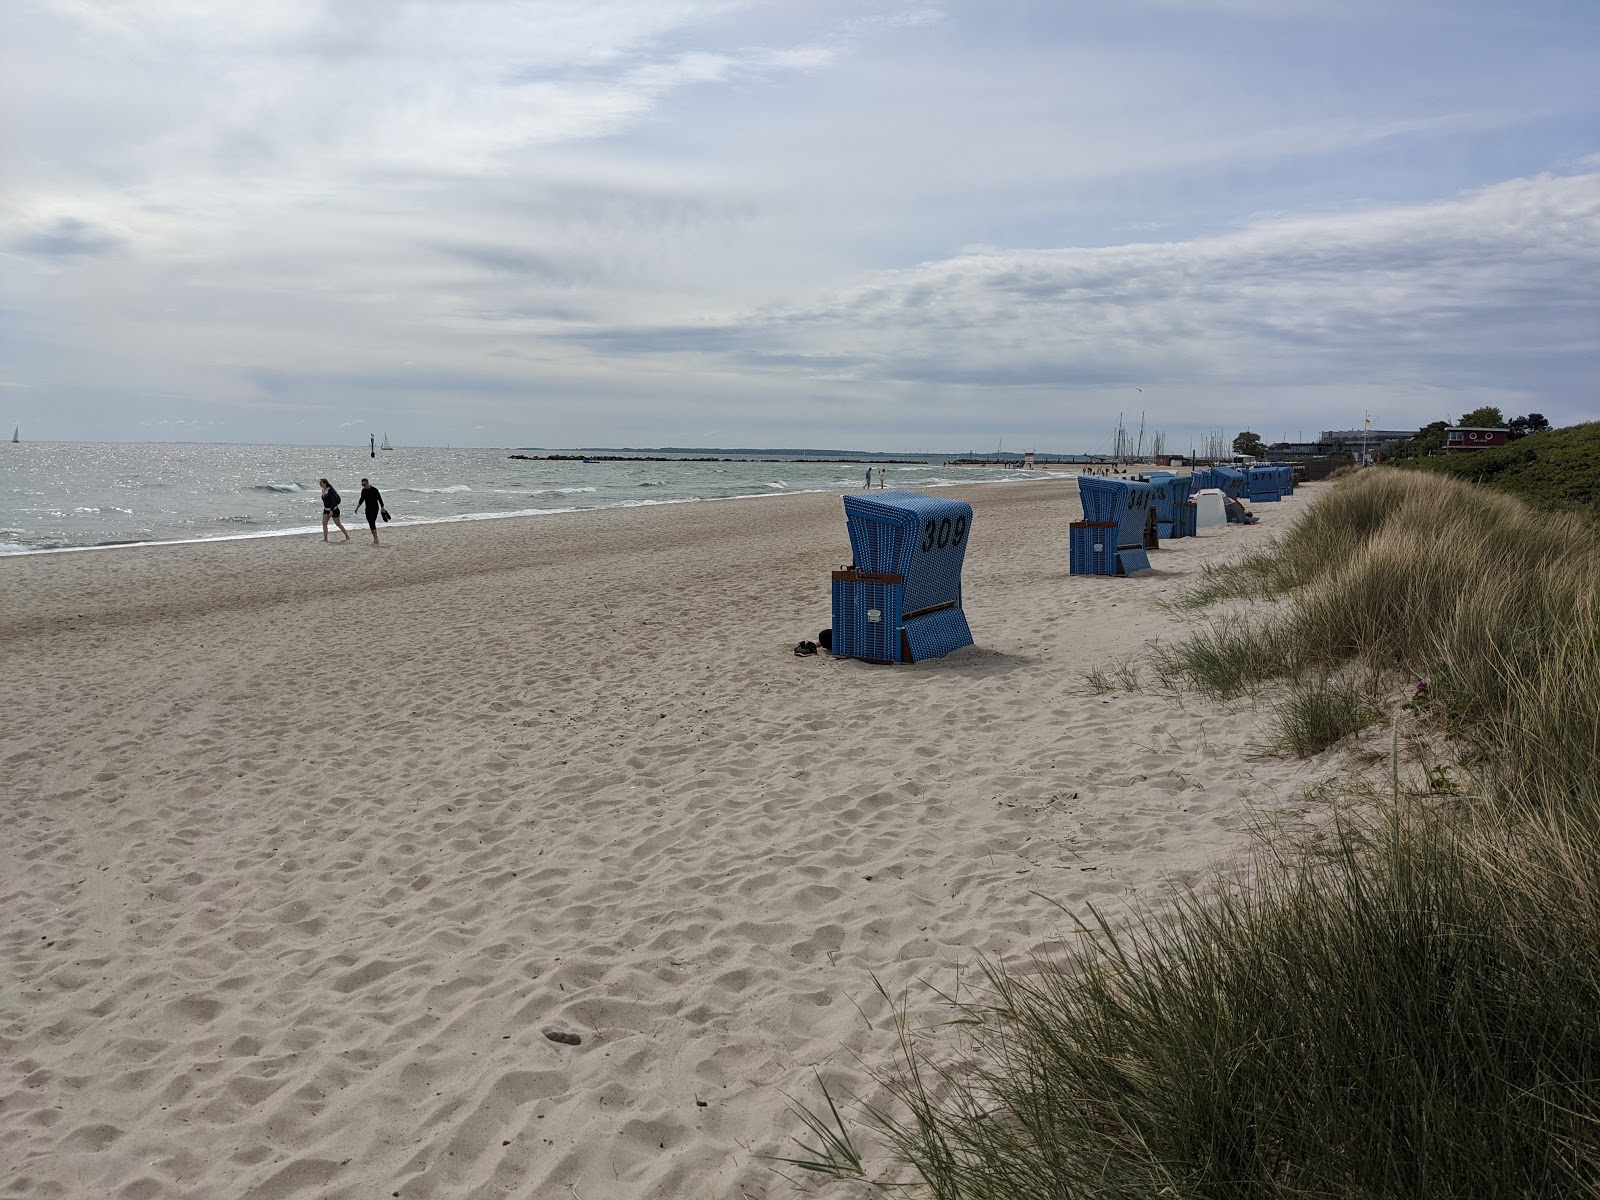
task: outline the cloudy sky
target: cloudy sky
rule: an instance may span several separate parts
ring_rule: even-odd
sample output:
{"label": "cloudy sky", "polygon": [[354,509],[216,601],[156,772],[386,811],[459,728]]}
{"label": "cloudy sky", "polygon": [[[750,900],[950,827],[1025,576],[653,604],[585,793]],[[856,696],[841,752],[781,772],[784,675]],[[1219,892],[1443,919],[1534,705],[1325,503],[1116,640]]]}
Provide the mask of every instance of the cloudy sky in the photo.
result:
{"label": "cloudy sky", "polygon": [[350,442],[385,428],[397,444],[810,446],[955,450],[974,448],[1105,449],[1119,409],[1184,447],[1208,430],[1252,428],[1272,440],[1361,424],[1406,429],[1486,403],[1567,423],[1600,416],[1600,8],[1592,0],[509,0],[11,0],[0,6],[0,418],[38,439]]}

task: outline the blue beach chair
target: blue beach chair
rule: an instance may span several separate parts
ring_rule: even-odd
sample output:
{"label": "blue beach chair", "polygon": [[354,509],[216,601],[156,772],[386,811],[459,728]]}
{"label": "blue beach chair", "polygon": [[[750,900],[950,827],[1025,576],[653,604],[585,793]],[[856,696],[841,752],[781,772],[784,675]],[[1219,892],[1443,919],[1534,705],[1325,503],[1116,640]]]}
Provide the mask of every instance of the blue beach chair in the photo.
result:
{"label": "blue beach chair", "polygon": [[1152,484],[1152,495],[1157,517],[1157,532],[1160,540],[1196,536],[1194,514],[1189,502],[1193,482],[1191,478],[1178,476],[1170,472],[1154,472],[1137,478]]}
{"label": "blue beach chair", "polygon": [[971,529],[972,507],[963,501],[898,490],[843,496],[843,503],[854,560],[850,569],[832,572],[833,654],[879,662],[920,662],[974,643],[961,603],[961,571]]}
{"label": "blue beach chair", "polygon": [[1268,466],[1257,466],[1249,469],[1247,477],[1247,496],[1252,503],[1277,502],[1282,498],[1280,468]]}
{"label": "blue beach chair", "polygon": [[1243,472],[1235,468],[1227,466],[1214,466],[1209,473],[1210,482],[1204,485],[1222,490],[1227,497],[1238,500],[1245,498],[1246,490],[1246,478]]}
{"label": "blue beach chair", "polygon": [[1126,575],[1150,566],[1147,551],[1158,547],[1157,517],[1153,502],[1154,486],[1150,482],[1079,476],[1078,481],[1085,520],[1071,523],[1069,530],[1069,574]]}

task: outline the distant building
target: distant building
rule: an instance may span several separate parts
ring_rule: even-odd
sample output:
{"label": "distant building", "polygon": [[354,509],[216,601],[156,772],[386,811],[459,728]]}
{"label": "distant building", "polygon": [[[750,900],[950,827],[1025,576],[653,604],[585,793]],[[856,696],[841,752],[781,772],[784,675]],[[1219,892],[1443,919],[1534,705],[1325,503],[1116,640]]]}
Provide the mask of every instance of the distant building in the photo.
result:
{"label": "distant building", "polygon": [[1369,455],[1386,451],[1398,442],[1416,436],[1416,430],[1399,431],[1371,429],[1359,430],[1322,431],[1317,444],[1319,454],[1328,455],[1359,457],[1364,447]]}
{"label": "distant building", "polygon": [[1444,448],[1446,453],[1474,451],[1507,445],[1508,430],[1504,428],[1462,427],[1449,427],[1446,431],[1446,442]]}

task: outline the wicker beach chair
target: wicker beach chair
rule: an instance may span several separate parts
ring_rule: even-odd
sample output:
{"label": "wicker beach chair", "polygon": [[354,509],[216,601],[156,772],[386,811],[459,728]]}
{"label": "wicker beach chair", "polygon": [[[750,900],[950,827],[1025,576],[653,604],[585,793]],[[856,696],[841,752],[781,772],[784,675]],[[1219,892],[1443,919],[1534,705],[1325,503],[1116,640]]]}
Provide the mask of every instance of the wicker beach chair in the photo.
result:
{"label": "wicker beach chair", "polygon": [[1279,468],[1268,466],[1255,466],[1248,471],[1246,494],[1251,503],[1276,502],[1282,498]]}
{"label": "wicker beach chair", "polygon": [[1207,489],[1216,489],[1235,499],[1241,499],[1245,493],[1245,476],[1241,471],[1229,466],[1218,465],[1210,468],[1194,471],[1191,476],[1192,493]]}
{"label": "wicker beach chair", "polygon": [[1195,536],[1194,513],[1187,511],[1193,482],[1191,477],[1179,476],[1170,472],[1154,472],[1137,478],[1152,484],[1152,498],[1156,510],[1157,532],[1160,540]]}
{"label": "wicker beach chair", "polygon": [[1157,515],[1153,503],[1154,485],[1145,481],[1109,479],[1079,475],[1078,481],[1085,520],[1071,523],[1069,530],[1069,574],[1127,575],[1136,570],[1149,569],[1148,549],[1158,548]]}
{"label": "wicker beach chair", "polygon": [[844,495],[843,503],[854,560],[851,568],[832,572],[833,654],[879,662],[919,662],[974,643],[961,603],[961,571],[972,524],[972,506],[962,501],[901,490]]}

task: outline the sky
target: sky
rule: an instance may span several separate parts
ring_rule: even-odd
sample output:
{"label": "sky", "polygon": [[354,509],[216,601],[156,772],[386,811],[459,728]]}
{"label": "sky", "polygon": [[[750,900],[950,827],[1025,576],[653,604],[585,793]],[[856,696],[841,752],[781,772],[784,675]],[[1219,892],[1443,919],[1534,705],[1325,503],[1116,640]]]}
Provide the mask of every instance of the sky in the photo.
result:
{"label": "sky", "polygon": [[174,440],[346,444],[387,432],[395,445],[828,447],[858,449],[1105,451],[1120,411],[1182,451],[1214,429],[1296,441],[1328,428],[1412,428],[1487,404],[1565,424],[1600,417],[1600,4],[1593,0],[794,0],[251,0],[10,0],[0,8],[0,418],[34,440]]}

